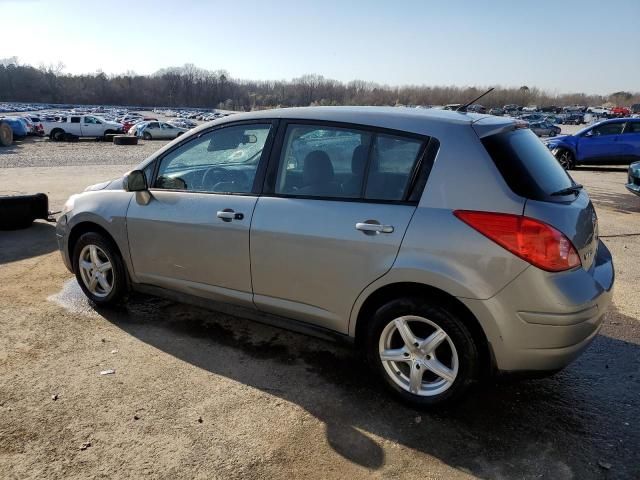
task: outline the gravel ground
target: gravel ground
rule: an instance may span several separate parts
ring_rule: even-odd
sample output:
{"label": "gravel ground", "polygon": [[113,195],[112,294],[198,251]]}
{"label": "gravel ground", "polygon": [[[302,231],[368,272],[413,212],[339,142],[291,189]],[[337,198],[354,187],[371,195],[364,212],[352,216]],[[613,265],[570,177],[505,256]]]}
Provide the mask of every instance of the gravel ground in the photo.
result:
{"label": "gravel ground", "polygon": [[[564,371],[548,379],[480,385],[458,406],[436,413],[425,413],[400,405],[379,389],[349,348],[233,317],[159,299],[134,295],[127,306],[114,311],[97,310],[87,302],[57,254],[53,226],[41,222],[26,230],[0,234],[0,478],[225,478],[355,478],[640,479],[640,430],[637,413],[640,409],[640,273],[637,260],[640,249],[640,200],[624,190],[625,168],[608,168],[576,171],[573,176],[589,190],[599,214],[601,234],[615,257],[617,280],[613,306],[598,337],[586,353]],[[164,143],[157,141],[131,148],[92,143],[67,144],[53,168],[48,142],[26,142],[0,157],[0,193],[48,191],[53,208],[86,185],[122,174]],[[115,375],[99,375],[106,369],[115,369]]]}

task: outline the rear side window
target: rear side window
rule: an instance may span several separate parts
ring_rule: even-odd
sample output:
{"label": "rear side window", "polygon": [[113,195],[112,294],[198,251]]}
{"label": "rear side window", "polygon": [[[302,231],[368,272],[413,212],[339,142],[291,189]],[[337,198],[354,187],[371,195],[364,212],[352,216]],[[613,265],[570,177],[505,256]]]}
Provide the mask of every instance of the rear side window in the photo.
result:
{"label": "rear side window", "polygon": [[358,129],[313,125],[290,125],[286,133],[274,193],[295,196],[326,198],[343,198],[379,201],[404,201],[424,144],[423,140]]}
{"label": "rear side window", "polygon": [[80,123],[80,117],[71,117],[70,123]]}
{"label": "rear side window", "polygon": [[640,132],[640,121],[636,122],[631,122],[627,123],[627,125],[624,131],[624,133],[628,133],[639,134]]}
{"label": "rear side window", "polygon": [[489,136],[482,139],[482,143],[493,160],[504,179],[513,192],[523,197],[537,200],[552,201],[563,201],[566,197],[555,197],[550,194],[572,186],[573,182],[568,175],[548,149],[530,129],[517,129],[512,131]]}

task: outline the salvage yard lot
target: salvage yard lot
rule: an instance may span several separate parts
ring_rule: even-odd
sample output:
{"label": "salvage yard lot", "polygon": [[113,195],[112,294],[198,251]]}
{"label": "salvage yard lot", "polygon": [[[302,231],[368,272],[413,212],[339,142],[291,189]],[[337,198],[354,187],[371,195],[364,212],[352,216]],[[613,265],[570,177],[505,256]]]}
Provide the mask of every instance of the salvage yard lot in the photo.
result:
{"label": "salvage yard lot", "polygon": [[[551,378],[477,387],[463,402],[447,410],[429,414],[403,406],[381,392],[350,348],[240,319],[163,300],[135,295],[127,306],[114,311],[92,309],[58,256],[53,225],[41,222],[24,231],[0,233],[0,478],[248,478],[640,478],[640,322],[640,267],[640,199],[625,191],[626,167],[579,169],[572,176],[587,188],[598,211],[601,235],[613,253],[617,277],[613,306],[596,341],[573,365]],[[0,194],[46,192],[53,210],[59,210],[67,197],[88,185],[121,175],[166,143],[141,141],[137,146],[116,146],[99,142],[55,143],[40,139],[20,142],[0,152]],[[110,368],[115,374],[99,375]]]}

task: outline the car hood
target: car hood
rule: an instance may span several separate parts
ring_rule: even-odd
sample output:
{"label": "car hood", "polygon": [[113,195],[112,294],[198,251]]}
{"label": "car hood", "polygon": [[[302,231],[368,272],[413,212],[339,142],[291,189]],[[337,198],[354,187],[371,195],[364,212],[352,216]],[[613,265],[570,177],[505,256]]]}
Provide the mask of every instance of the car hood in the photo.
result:
{"label": "car hood", "polygon": [[85,188],[85,192],[105,190],[105,189],[114,190],[119,190],[123,189],[123,177],[118,178],[106,181],[91,185]]}
{"label": "car hood", "polygon": [[573,137],[570,135],[560,135],[550,138],[544,142],[546,144],[559,143],[568,138]]}

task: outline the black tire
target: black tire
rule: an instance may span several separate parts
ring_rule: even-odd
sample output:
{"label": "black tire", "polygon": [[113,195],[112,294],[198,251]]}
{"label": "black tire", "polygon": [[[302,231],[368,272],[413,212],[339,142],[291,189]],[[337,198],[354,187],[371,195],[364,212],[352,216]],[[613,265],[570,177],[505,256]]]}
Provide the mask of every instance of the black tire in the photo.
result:
{"label": "black tire", "polygon": [[48,198],[46,194],[42,193],[31,195],[9,196],[0,196],[0,230],[12,230],[28,228],[35,219],[48,219]]}
{"label": "black tire", "polygon": [[113,143],[116,145],[137,145],[138,143],[138,137],[126,135],[117,135],[113,137]]}
{"label": "black tire", "polygon": [[[366,333],[364,345],[368,364],[381,379],[384,385],[399,399],[415,407],[424,408],[450,404],[461,396],[478,378],[480,370],[480,358],[478,346],[464,320],[463,316],[444,302],[432,301],[419,297],[405,297],[390,301],[378,308],[373,317]],[[412,393],[398,385],[391,377],[391,373],[387,372],[380,357],[380,339],[388,325],[396,319],[409,315],[421,317],[436,325],[445,332],[453,344],[457,353],[458,363],[458,370],[453,381],[446,390],[427,396],[423,396]],[[441,348],[445,348],[451,353],[452,351],[447,343],[443,342],[434,352]],[[416,336],[420,337],[418,321],[418,326],[414,326]],[[407,371],[414,367],[410,364],[406,364]]]}
{"label": "black tire", "polygon": [[572,170],[575,166],[575,158],[572,152],[566,149],[559,149],[556,154],[556,158],[562,167],[566,170]]}
{"label": "black tire", "polygon": [[144,132],[143,135],[143,139],[146,140],[152,140],[153,138],[150,132]]}
{"label": "black tire", "polygon": [[[96,232],[89,232],[84,234],[79,238],[74,247],[72,261],[75,274],[78,283],[87,297],[97,305],[105,306],[114,305],[124,298],[128,292],[127,273],[121,256],[118,249],[112,241],[101,234]],[[112,267],[111,272],[111,281],[113,286],[110,292],[105,296],[99,296],[91,292],[83,280],[79,264],[81,254],[86,246],[95,245],[105,254]]]}
{"label": "black tire", "polygon": [[54,129],[50,134],[49,136],[51,140],[56,141],[62,141],[64,137],[65,133],[64,130],[60,129]]}
{"label": "black tire", "polygon": [[113,133],[105,133],[104,137],[104,141],[109,143],[113,143],[114,137],[118,135],[119,134]]}
{"label": "black tire", "polygon": [[12,129],[8,124],[0,122],[0,146],[10,146],[13,142],[13,133]]}

